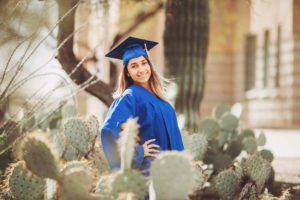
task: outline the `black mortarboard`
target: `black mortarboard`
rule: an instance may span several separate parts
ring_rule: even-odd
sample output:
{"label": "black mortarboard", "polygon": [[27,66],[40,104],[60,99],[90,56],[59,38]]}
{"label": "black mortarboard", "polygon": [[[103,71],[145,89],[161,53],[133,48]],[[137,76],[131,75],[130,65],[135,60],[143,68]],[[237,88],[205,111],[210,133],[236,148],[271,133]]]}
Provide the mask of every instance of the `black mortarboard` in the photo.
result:
{"label": "black mortarboard", "polygon": [[130,36],[112,49],[112,50],[105,55],[107,57],[113,58],[120,59],[123,61],[124,66],[130,59],[139,57],[140,56],[144,56],[148,57],[147,51],[151,49],[156,45],[159,43],[157,42],[148,40],[140,38],[132,37]]}

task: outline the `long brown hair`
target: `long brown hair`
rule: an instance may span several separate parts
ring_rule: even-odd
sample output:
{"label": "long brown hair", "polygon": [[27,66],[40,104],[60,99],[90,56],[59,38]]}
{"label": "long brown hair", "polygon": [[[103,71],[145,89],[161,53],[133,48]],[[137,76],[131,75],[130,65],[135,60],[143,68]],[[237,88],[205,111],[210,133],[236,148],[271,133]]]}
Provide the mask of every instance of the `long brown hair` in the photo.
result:
{"label": "long brown hair", "polygon": [[[166,86],[170,81],[167,79],[158,74],[154,68],[153,65],[148,58],[144,56],[148,63],[149,63],[151,71],[151,75],[149,79],[149,83],[151,91],[158,97],[165,100],[165,96]],[[128,72],[127,66],[129,62],[127,62],[120,74],[119,77],[118,84],[116,90],[113,95],[113,98],[117,98],[120,97],[127,88],[134,83],[131,77],[127,76]]]}

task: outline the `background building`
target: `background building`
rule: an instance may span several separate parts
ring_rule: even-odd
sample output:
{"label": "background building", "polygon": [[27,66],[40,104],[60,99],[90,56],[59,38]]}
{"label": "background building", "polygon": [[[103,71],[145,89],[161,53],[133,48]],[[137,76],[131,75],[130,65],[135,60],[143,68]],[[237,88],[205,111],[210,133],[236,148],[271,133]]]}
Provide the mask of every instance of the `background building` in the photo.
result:
{"label": "background building", "polygon": [[[242,115],[244,126],[255,128],[300,128],[300,69],[299,39],[300,25],[296,22],[300,17],[299,11],[300,7],[300,2],[291,0],[265,1],[258,0],[248,1],[224,0],[226,1],[211,1],[210,30],[209,50],[206,68],[206,81],[204,98],[200,108],[201,116],[206,116],[210,114],[214,106],[223,102],[232,105],[238,102],[242,104],[243,110]],[[131,34],[156,40],[163,44],[162,38],[164,29],[164,10],[161,11],[141,25]],[[123,21],[119,22],[119,31],[133,20],[134,13],[138,13],[141,7],[122,4],[124,13],[119,13]],[[163,45],[159,45],[150,54],[158,67],[158,71],[163,71]],[[82,95],[81,99],[86,99],[86,106],[81,106],[81,115],[92,110],[94,115],[100,103],[91,103],[90,97]],[[98,65],[101,76],[105,79],[107,72],[102,66]],[[90,44],[96,38],[79,37]],[[126,6],[131,6],[132,13],[128,16]],[[81,16],[85,16],[84,12],[91,12],[83,8]],[[105,62],[99,53],[99,62]],[[78,45],[78,52],[85,47]],[[91,27],[88,31],[100,31]],[[110,45],[105,45],[107,50]],[[94,24],[97,24],[94,17]],[[102,106],[102,110],[107,109]],[[80,44],[85,43],[81,40]]]}

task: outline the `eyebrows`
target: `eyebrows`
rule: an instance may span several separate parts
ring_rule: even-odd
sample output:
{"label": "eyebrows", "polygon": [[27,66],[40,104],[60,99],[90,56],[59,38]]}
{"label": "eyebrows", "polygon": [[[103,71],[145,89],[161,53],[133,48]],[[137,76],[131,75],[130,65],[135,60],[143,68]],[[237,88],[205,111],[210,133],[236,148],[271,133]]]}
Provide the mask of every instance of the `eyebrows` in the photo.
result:
{"label": "eyebrows", "polygon": [[137,65],[139,63],[149,62],[145,59],[142,59],[142,60],[130,63],[130,66]]}

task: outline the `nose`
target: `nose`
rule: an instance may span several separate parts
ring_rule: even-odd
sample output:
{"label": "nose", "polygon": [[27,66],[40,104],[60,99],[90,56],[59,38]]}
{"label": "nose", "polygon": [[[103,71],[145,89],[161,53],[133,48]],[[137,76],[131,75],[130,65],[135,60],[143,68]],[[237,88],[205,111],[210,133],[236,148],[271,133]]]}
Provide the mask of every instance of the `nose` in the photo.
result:
{"label": "nose", "polygon": [[137,69],[138,73],[143,73],[145,70],[140,64]]}

